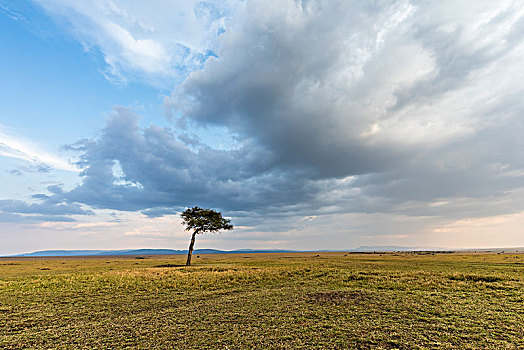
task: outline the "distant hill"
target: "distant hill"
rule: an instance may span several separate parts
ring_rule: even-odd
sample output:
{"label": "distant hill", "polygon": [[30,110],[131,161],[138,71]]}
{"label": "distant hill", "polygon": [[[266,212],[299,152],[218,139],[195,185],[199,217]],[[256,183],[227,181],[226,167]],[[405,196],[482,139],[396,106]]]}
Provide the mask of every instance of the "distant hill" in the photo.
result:
{"label": "distant hill", "polygon": [[[394,252],[399,251],[403,252],[408,251],[450,251],[449,249],[430,247],[414,247],[392,246],[360,246],[356,248],[344,250],[306,250],[308,251],[277,249],[242,249],[226,251],[227,250],[207,249],[196,249],[193,254],[220,254],[277,253],[310,252],[314,252],[318,253],[325,252]],[[58,256],[96,256],[143,255],[186,255],[188,250],[158,249],[128,249],[126,250],[47,250],[15,255],[12,257],[35,257]],[[508,248],[514,250],[516,248]]]}
{"label": "distant hill", "polygon": [[[133,249],[131,250],[48,250],[12,255],[15,257],[33,257],[56,256],[96,256],[141,255],[186,255],[188,250],[158,249]],[[244,249],[228,251],[212,249],[196,249],[192,254],[223,254],[246,253],[278,253],[299,252],[292,250],[275,250],[267,249],[269,250],[261,249],[256,250],[254,249]]]}

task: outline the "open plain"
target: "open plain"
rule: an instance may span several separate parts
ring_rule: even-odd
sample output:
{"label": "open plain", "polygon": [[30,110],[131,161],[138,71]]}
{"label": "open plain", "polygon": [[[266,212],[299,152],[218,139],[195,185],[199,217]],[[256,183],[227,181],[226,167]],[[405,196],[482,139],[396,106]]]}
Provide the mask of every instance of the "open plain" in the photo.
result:
{"label": "open plain", "polygon": [[524,254],[471,254],[398,253],[364,254],[326,253],[286,253],[282,254],[247,254],[194,256],[194,266],[183,267],[185,256],[41,258],[0,258],[0,348],[15,349],[87,348],[92,349],[140,348],[145,349],[313,349],[317,348],[398,349],[436,348],[443,349],[524,349]]}

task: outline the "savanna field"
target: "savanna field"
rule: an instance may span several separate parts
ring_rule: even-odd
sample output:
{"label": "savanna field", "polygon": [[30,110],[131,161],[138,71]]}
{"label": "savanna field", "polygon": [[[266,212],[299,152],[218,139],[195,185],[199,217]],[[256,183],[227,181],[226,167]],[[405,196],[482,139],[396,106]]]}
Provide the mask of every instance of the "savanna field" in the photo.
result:
{"label": "savanna field", "polygon": [[184,267],[185,256],[68,258],[0,258],[0,349],[126,349],[428,349],[524,349],[524,254],[433,254],[395,253],[381,254],[304,253],[286,254],[247,254],[194,256],[192,267]]}

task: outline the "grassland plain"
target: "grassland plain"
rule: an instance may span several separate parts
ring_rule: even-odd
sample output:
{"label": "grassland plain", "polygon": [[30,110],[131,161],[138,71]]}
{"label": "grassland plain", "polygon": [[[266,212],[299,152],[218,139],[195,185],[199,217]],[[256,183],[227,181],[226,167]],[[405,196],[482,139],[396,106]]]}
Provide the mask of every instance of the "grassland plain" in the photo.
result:
{"label": "grassland plain", "polygon": [[524,254],[446,254],[424,255],[410,253],[380,254],[307,253],[294,254],[277,254],[206,255],[194,259],[194,266],[183,267],[184,256],[160,256],[141,259],[117,257],[77,258],[0,258],[0,348],[15,349],[27,348],[42,349],[70,348],[109,349],[302,349],[524,349]]}

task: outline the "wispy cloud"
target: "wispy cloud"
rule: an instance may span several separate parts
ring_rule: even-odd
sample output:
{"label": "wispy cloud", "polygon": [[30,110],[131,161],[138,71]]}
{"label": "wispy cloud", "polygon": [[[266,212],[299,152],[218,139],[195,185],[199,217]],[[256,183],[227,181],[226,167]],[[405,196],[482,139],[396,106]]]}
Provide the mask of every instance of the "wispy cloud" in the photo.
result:
{"label": "wispy cloud", "polygon": [[16,21],[17,21],[20,19],[21,15],[3,4],[0,4],[0,11],[1,11],[7,15],[10,18]]}
{"label": "wispy cloud", "polygon": [[38,226],[41,228],[57,230],[79,230],[86,231],[102,229],[118,226],[120,224],[113,222],[87,222],[79,223],[71,222],[73,223],[63,222],[59,222],[46,221],[38,224]]}
{"label": "wispy cloud", "polygon": [[22,160],[38,167],[39,168],[44,170],[53,169],[65,170],[75,172],[81,171],[74,164],[63,158],[57,155],[47,151],[41,146],[32,141],[22,137],[11,134],[7,131],[5,127],[0,126],[0,156],[8,157]]}

